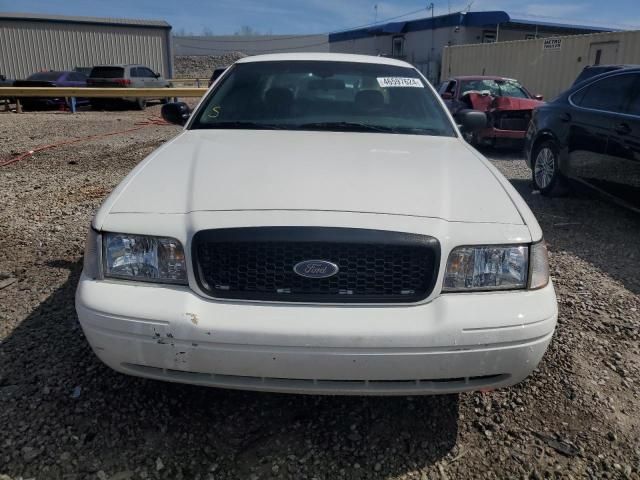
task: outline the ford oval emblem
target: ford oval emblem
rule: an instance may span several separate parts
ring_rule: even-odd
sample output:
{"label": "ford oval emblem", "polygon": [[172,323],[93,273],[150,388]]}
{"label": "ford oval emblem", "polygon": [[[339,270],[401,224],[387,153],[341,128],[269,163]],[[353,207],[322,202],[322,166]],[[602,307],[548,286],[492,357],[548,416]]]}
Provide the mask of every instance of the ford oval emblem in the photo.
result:
{"label": "ford oval emblem", "polygon": [[337,264],[324,260],[306,260],[298,263],[293,267],[294,272],[302,277],[318,279],[331,277],[335,275],[339,272],[339,268]]}

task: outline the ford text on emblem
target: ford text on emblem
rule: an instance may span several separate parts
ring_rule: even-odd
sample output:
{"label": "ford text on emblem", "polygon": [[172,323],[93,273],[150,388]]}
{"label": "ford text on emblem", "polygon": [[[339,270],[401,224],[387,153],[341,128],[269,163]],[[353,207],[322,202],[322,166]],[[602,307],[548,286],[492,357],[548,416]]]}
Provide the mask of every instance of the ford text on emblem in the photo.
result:
{"label": "ford text on emblem", "polygon": [[308,278],[314,278],[318,279],[323,278],[327,278],[336,275],[339,271],[339,267],[334,263],[323,260],[306,260],[296,264],[293,269],[296,274]]}

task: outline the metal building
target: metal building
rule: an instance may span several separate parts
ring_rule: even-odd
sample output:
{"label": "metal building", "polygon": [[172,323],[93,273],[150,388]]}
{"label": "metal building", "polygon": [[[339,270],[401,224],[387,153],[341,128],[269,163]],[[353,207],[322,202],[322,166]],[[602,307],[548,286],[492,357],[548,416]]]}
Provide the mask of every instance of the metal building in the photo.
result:
{"label": "metal building", "polygon": [[144,64],[168,78],[172,77],[171,25],[164,21],[63,16],[17,13],[0,13],[0,73],[9,78],[24,78],[37,71],[50,70],[72,70],[78,67],[91,67],[98,64],[118,64],[137,63]]}
{"label": "metal building", "polygon": [[569,87],[585,66],[604,64],[640,64],[640,31],[627,31],[558,37],[543,39],[445,47],[443,55],[442,81],[454,76],[475,75],[495,75],[516,78],[532,93],[541,94],[550,99]]}
{"label": "metal building", "polygon": [[616,30],[611,28],[571,24],[561,24],[532,19],[515,17],[504,11],[483,11],[479,12],[458,12],[445,15],[380,24],[364,28],[329,34],[330,51],[341,53],[356,53],[387,56],[405,60],[416,66],[433,84],[439,80],[441,67],[441,54],[443,47],[452,45],[483,44],[525,39],[530,39],[561,35],[572,35]]}

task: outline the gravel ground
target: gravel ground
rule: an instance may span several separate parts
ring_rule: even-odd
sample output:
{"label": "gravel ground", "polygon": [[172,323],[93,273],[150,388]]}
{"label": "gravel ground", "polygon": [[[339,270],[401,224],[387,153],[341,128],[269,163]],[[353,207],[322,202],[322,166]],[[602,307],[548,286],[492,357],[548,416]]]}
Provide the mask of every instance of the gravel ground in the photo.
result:
{"label": "gravel ground", "polygon": [[221,55],[206,55],[174,56],[174,62],[175,78],[209,78],[215,68],[222,67],[226,67],[231,65],[237,60],[246,56],[246,54],[239,52],[234,52]]}
{"label": "gravel ground", "polygon": [[[587,194],[552,200],[531,193],[526,166],[514,152],[492,151],[485,152],[515,185],[538,216],[550,247],[552,272],[561,306],[557,333],[539,368],[526,382],[502,391],[433,397],[381,398],[298,396],[229,391],[171,384],[122,376],[99,363],[84,339],[74,311],[73,296],[80,269],[84,235],[91,216],[105,196],[137,162],[180,129],[154,125],[134,131],[45,151],[0,169],[0,469],[0,480],[17,479],[256,479],[260,478],[319,479],[590,478],[640,478],[640,331],[640,218]],[[157,106],[142,112],[0,114],[0,160],[57,140],[128,129],[158,113]]]}

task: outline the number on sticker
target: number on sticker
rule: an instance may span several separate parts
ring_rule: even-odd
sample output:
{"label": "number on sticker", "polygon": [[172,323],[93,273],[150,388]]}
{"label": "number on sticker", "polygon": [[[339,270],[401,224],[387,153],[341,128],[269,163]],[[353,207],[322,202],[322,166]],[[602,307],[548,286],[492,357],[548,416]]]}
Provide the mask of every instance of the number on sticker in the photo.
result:
{"label": "number on sticker", "polygon": [[379,86],[384,88],[391,87],[406,87],[425,88],[421,81],[417,78],[403,77],[378,77],[377,79]]}

